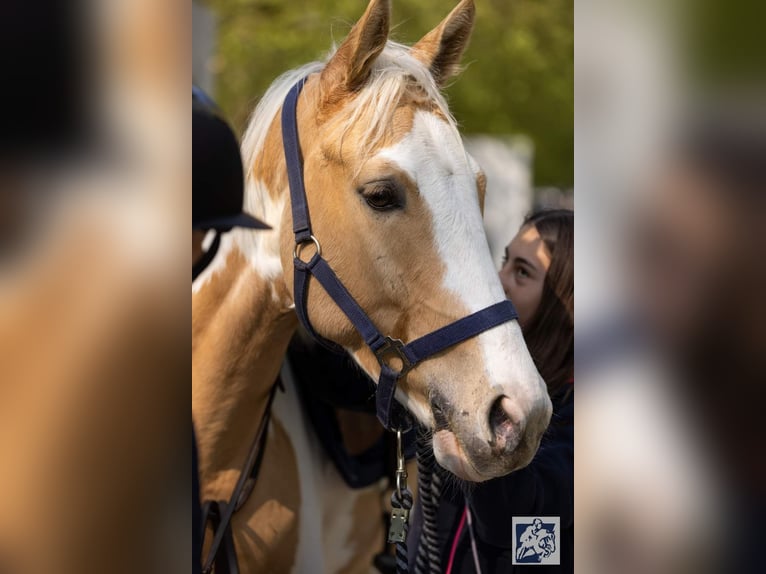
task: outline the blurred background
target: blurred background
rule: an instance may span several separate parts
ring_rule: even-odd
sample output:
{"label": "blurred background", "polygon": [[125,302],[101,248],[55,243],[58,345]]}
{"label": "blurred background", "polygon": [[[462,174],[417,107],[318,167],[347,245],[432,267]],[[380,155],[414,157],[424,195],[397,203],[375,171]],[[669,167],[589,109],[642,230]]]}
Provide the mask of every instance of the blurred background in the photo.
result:
{"label": "blurred background", "polygon": [[101,0],[9,0],[0,5],[0,231],[0,491],[0,572],[17,574],[58,573],[188,572],[189,560],[189,343],[189,224],[191,213],[191,127],[189,105],[191,8],[186,1]]}
{"label": "blurred background", "polygon": [[[448,100],[471,152],[488,175],[486,222],[493,256],[499,266],[503,249],[518,228],[525,214],[538,205],[572,205],[574,124],[573,119],[573,4],[571,0],[478,0],[475,30],[463,61],[465,70],[447,90]],[[367,4],[360,0],[330,0],[283,2],[276,0],[195,0],[193,7],[193,80],[214,97],[240,134],[259,98],[279,74],[310,61],[324,59],[334,45],[340,44]],[[417,41],[452,9],[456,3],[442,0],[398,0],[393,2],[392,39],[409,45]]]}
{"label": "blurred background", "polygon": [[575,338],[578,397],[576,420],[576,572],[765,572],[763,547],[766,504],[766,435],[759,416],[766,397],[763,365],[766,349],[763,295],[766,291],[766,259],[763,255],[766,185],[766,110],[764,106],[763,5],[755,2],[683,1],[577,0],[575,36],[575,168],[577,187],[577,318]]}

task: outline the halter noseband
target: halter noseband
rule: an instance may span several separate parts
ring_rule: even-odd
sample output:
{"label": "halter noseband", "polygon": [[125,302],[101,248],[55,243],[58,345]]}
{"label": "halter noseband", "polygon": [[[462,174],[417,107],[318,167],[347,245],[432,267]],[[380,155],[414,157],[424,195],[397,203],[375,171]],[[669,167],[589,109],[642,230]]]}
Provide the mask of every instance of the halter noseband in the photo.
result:
{"label": "halter noseband", "polygon": [[[306,81],[305,76],[291,88],[284,101],[281,118],[284,150],[286,159],[292,209],[293,229],[295,236],[294,263],[294,295],[296,312],[304,328],[319,342],[333,351],[344,352],[341,347],[318,334],[312,326],[308,316],[307,303],[309,275],[313,275],[351,322],[378,359],[381,370],[376,392],[376,409],[379,420],[388,430],[405,430],[411,426],[409,417],[404,409],[394,398],[397,381],[419,363],[457,344],[494,327],[517,318],[516,310],[510,301],[506,300],[496,303],[434,331],[407,344],[398,339],[382,335],[336,275],[322,255],[321,245],[312,232],[304,184],[302,157],[300,151],[296,113],[298,97]],[[302,248],[312,242],[317,250],[310,260],[304,262],[300,257]],[[397,372],[385,361],[393,356],[401,360],[401,367]]]}

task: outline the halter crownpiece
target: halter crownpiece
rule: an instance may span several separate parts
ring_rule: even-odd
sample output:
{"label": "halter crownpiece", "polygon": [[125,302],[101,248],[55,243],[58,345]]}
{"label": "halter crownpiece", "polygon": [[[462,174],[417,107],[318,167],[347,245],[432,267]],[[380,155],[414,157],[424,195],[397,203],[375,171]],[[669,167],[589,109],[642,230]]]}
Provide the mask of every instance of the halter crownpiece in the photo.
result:
{"label": "halter crownpiece", "polygon": [[[309,276],[313,276],[348,318],[378,359],[381,371],[376,391],[376,409],[378,418],[385,428],[391,430],[407,430],[411,425],[411,418],[394,397],[398,380],[421,362],[457,344],[499,325],[519,317],[511,302],[507,300],[496,303],[458,320],[406,344],[398,339],[382,335],[343,284],[323,257],[320,242],[312,233],[304,183],[303,164],[300,150],[297,121],[297,100],[306,80],[305,76],[291,88],[284,101],[281,118],[284,149],[287,167],[295,239],[294,258],[294,290],[295,308],[301,324],[316,340],[333,351],[344,353],[343,348],[318,334],[309,321],[307,306]],[[309,242],[314,244],[315,252],[307,262],[300,258],[301,251]],[[393,356],[402,363],[397,371],[387,362]]]}

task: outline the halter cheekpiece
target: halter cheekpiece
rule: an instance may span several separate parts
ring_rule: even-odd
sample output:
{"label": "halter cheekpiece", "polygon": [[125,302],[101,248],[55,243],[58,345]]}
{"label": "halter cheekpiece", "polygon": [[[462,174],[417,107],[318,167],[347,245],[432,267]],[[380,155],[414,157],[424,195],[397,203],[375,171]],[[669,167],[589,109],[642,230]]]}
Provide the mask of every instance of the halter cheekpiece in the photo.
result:
{"label": "halter cheekpiece", "polygon": [[[376,407],[378,419],[388,430],[407,430],[411,425],[410,417],[394,397],[398,380],[419,363],[459,343],[494,327],[517,318],[516,310],[510,301],[506,300],[491,305],[406,344],[398,339],[382,335],[336,275],[323,256],[320,242],[312,233],[304,183],[303,164],[300,150],[296,112],[298,97],[306,81],[305,76],[291,88],[284,101],[281,118],[283,141],[289,182],[295,240],[294,257],[294,295],[296,312],[304,328],[319,342],[334,351],[343,352],[341,347],[318,334],[312,326],[308,316],[307,303],[309,276],[313,276],[348,318],[378,359],[381,370],[376,392]],[[301,252],[311,242],[315,248],[313,256],[306,262],[300,258]],[[401,364],[396,371],[386,360],[397,358]]]}

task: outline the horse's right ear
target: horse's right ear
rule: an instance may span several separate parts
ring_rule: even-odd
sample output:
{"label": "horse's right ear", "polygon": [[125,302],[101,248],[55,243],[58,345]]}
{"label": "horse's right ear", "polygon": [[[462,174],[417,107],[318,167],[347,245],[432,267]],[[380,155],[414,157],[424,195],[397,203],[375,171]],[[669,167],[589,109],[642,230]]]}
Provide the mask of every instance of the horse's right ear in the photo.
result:
{"label": "horse's right ear", "polygon": [[361,87],[368,78],[372,64],[385,47],[389,33],[391,5],[389,0],[371,0],[361,19],[356,23],[347,37],[327,64],[321,74],[321,83],[323,96],[330,98],[339,89],[343,92],[354,91]]}

